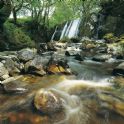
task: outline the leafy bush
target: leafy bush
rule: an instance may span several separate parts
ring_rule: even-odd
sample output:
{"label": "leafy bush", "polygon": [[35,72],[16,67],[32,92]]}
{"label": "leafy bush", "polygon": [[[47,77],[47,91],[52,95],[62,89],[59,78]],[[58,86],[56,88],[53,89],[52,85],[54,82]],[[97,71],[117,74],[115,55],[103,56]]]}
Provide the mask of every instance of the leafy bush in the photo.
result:
{"label": "leafy bush", "polygon": [[32,40],[31,39],[29,36],[24,33],[21,29],[17,27],[13,24],[8,22],[7,21],[4,25],[4,32],[6,35],[6,37],[9,43],[10,48],[13,49],[19,49],[27,47],[34,47],[35,45],[34,41]]}

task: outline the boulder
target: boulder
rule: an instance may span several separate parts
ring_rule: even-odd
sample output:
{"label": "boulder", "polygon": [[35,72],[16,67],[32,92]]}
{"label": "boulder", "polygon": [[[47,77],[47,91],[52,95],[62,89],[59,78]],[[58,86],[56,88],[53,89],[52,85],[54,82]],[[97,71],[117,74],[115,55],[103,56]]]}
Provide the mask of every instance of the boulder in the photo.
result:
{"label": "boulder", "polygon": [[38,56],[34,56],[36,57],[32,60],[28,61],[25,65],[25,69],[24,69],[26,73],[31,73],[41,75],[45,75],[46,73],[44,69],[47,64],[48,64],[49,60],[49,58],[45,57],[44,59],[42,56],[36,55]]}
{"label": "boulder", "polygon": [[109,54],[97,54],[99,55],[95,55],[92,60],[100,62],[105,62],[105,61],[110,59],[111,57],[111,55]]}
{"label": "boulder", "polygon": [[23,93],[27,92],[27,89],[19,85],[21,84],[18,83],[21,83],[17,80],[19,79],[23,76],[17,76],[15,77],[11,77],[1,82],[0,85],[1,86],[4,93]]}
{"label": "boulder", "polygon": [[79,51],[69,50],[65,52],[65,55],[68,56],[75,56],[79,55],[80,52]]}
{"label": "boulder", "polygon": [[55,42],[48,42],[47,45],[48,50],[51,51],[56,51],[55,43],[56,44]]}
{"label": "boulder", "polygon": [[51,58],[48,63],[47,70],[48,73],[57,74],[55,73],[60,73],[71,74],[71,71],[70,70],[66,59],[60,56],[55,56],[51,57]]}
{"label": "boulder", "polygon": [[118,65],[118,66],[114,68],[113,73],[113,75],[120,75],[124,76],[124,62],[122,62],[122,63]]}
{"label": "boulder", "polygon": [[47,51],[48,49],[47,44],[45,43],[41,43],[39,44],[38,53],[40,54]]}
{"label": "boulder", "polygon": [[104,35],[103,38],[103,40],[104,38],[106,42],[109,43],[114,43],[119,41],[119,40],[116,36],[115,37],[113,33],[108,33]]}
{"label": "boulder", "polygon": [[78,53],[79,55],[81,51],[80,46],[82,44],[78,44],[73,43],[69,44],[66,50],[65,55],[70,56],[76,56]]}
{"label": "boulder", "polygon": [[8,58],[7,60],[6,58],[4,65],[8,71],[11,76],[13,76],[20,73],[21,72],[21,68],[20,65],[21,67],[20,63],[16,63],[18,62],[11,60],[13,59]]}
{"label": "boulder", "polygon": [[5,68],[4,64],[0,62],[0,80],[3,80],[9,77],[9,73],[7,69]]}
{"label": "boulder", "polygon": [[58,95],[49,90],[46,90],[43,89],[39,90],[36,94],[34,98],[34,105],[36,109],[42,113],[46,114],[48,115],[53,114],[57,112],[62,111],[62,107],[63,109],[62,105],[62,101],[58,96]]}
{"label": "boulder", "polygon": [[36,49],[32,49],[26,48],[27,49],[23,49],[19,51],[18,52],[18,58],[22,61],[26,62],[33,59],[35,56],[37,52],[37,50]]}

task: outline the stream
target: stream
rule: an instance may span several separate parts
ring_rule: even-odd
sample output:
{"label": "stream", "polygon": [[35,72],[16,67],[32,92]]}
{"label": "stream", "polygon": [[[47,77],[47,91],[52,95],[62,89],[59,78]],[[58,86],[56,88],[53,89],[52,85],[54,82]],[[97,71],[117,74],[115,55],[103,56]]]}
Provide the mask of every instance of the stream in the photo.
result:
{"label": "stream", "polygon": [[[109,73],[110,68],[115,65],[103,63],[105,64],[89,61],[85,61],[80,63],[74,60],[74,61],[70,60],[68,64],[73,71],[77,75],[50,75],[41,77],[30,75],[25,75],[21,77],[17,80],[14,82],[18,85],[27,89],[28,89],[28,91],[24,93],[20,94],[20,93],[13,94],[13,93],[6,94],[1,91],[0,94],[0,124],[94,124],[122,124],[124,123],[124,119],[122,116],[115,112],[111,110],[109,110],[103,107],[104,108],[100,107],[105,105],[104,101],[100,100],[98,97],[101,92],[105,92],[111,90],[112,84],[108,80],[112,78]],[[63,101],[63,111],[62,111],[58,113],[54,113],[51,115],[47,115],[43,114],[36,110],[33,103],[34,94],[39,90],[42,88],[44,89],[48,89],[59,95],[59,96]]]}

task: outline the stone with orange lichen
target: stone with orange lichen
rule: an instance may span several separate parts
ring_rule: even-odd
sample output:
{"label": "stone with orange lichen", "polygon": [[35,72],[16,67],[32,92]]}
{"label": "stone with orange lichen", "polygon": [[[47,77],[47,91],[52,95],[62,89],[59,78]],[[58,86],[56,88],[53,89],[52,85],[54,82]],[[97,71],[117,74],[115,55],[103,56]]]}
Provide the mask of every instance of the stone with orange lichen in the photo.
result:
{"label": "stone with orange lichen", "polygon": [[53,64],[49,66],[47,70],[49,73],[54,73],[52,74],[61,73],[65,73],[67,74],[72,73],[67,69],[66,69],[63,67],[59,65]]}

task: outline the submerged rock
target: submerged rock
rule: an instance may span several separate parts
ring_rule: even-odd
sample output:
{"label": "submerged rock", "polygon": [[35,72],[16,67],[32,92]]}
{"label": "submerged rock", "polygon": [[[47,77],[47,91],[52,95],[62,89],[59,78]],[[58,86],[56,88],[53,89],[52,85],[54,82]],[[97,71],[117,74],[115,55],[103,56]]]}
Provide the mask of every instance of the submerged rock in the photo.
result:
{"label": "submerged rock", "polygon": [[124,76],[124,62],[123,62],[116,67],[115,68],[113,71],[113,75],[120,75]]}
{"label": "submerged rock", "polygon": [[57,96],[58,95],[52,92],[53,91],[47,90],[42,89],[40,90],[39,90],[36,94],[34,98],[34,105],[38,111],[42,112],[42,113],[50,115],[51,114],[53,114],[57,112],[62,111],[62,107],[63,109],[62,104],[62,100]]}
{"label": "submerged rock", "polygon": [[19,85],[21,84],[17,83],[19,82],[18,79],[19,79],[23,76],[18,76],[16,77],[11,77],[1,82],[0,85],[1,86],[4,93],[23,93],[27,92],[27,89],[26,89]]}
{"label": "submerged rock", "polygon": [[116,94],[111,93],[107,92],[101,92],[103,93],[99,93],[98,96],[100,99],[101,101],[102,99],[103,103],[101,107],[106,108],[115,112],[121,115],[122,116],[124,116],[124,100],[122,95],[121,97]]}
{"label": "submerged rock", "polygon": [[99,55],[95,55],[93,58],[94,61],[104,62],[112,57],[111,56],[110,54],[97,54]]}

